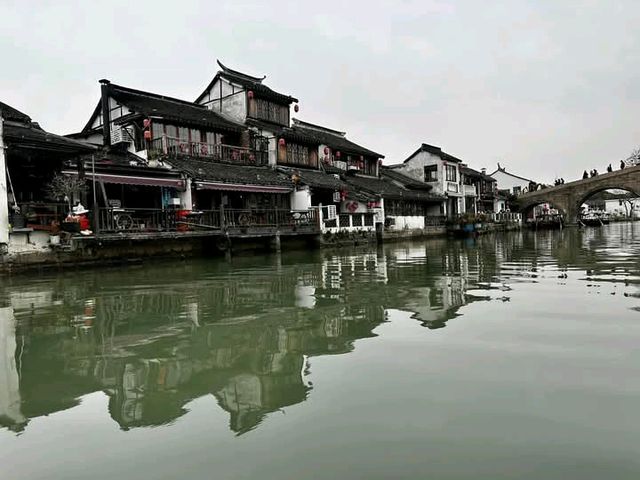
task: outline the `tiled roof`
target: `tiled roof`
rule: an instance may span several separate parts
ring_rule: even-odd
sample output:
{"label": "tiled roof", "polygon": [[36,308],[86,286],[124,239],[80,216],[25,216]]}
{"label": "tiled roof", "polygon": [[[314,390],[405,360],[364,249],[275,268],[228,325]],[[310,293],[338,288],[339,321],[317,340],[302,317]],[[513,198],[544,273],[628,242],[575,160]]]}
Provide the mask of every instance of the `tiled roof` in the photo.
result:
{"label": "tiled roof", "polygon": [[288,105],[294,102],[299,102],[296,98],[275,91],[262,83],[266,77],[261,78],[252,76],[236,71],[230,69],[218,61],[218,64],[221,69],[216,75],[200,96],[196,100],[196,102],[200,101],[204,96],[213,86],[217,80],[221,77],[235,84],[242,86],[247,90],[251,90],[257,98],[261,98],[279,103]]}
{"label": "tiled roof", "polygon": [[361,155],[378,158],[385,158],[380,154],[359,145],[347,139],[344,133],[311,124],[294,119],[294,125],[290,128],[284,128],[279,135],[288,140],[294,142],[312,145],[319,145],[323,144],[328,146],[332,149],[344,153]]}
{"label": "tiled roof", "polygon": [[513,174],[514,173],[507,172],[505,167],[501,167],[499,164],[497,170],[488,175],[494,178],[493,175],[494,175],[499,172],[510,176],[515,178],[529,182],[533,182],[533,180]]}
{"label": "tiled roof", "polygon": [[166,158],[166,162],[196,180],[251,185],[264,185],[269,186],[292,187],[292,181],[269,167],[258,167],[216,163],[208,161],[197,160],[187,157],[185,158]]}
{"label": "tiled roof", "polygon": [[82,142],[47,132],[34,123],[22,123],[11,121],[4,122],[4,139],[9,149],[30,149],[73,154],[87,152],[95,150],[95,146]]}
{"label": "tiled roof", "polygon": [[443,160],[460,164],[463,161],[445,152],[439,147],[424,143],[420,147],[405,160],[404,163],[408,162],[410,160],[419,153],[424,151],[437,156]]}
{"label": "tiled roof", "polygon": [[242,130],[241,126],[225,118],[204,106],[182,100],[142,91],[136,90],[113,84],[109,84],[109,93],[114,99],[134,112],[147,116],[154,116],[196,126],[209,127],[225,131],[238,132]]}
{"label": "tiled roof", "polygon": [[432,190],[433,186],[424,182],[414,179],[408,176],[401,173],[396,170],[383,167],[381,170],[381,175],[395,181],[401,183],[405,187],[409,189],[416,190],[421,190],[428,191]]}
{"label": "tiled roof", "polygon": [[461,166],[460,169],[462,174],[468,176],[470,176],[483,179],[484,180],[491,182],[496,182],[497,180],[489,175],[486,174],[473,169],[467,166]]}
{"label": "tiled roof", "polygon": [[12,107],[7,104],[0,102],[0,111],[4,120],[10,120],[23,123],[31,123],[31,118],[27,115]]}
{"label": "tiled roof", "polygon": [[344,181],[338,176],[318,170],[302,169],[287,167],[278,167],[278,170],[288,177],[295,173],[301,178],[299,182],[312,188],[336,191],[345,191],[349,192],[349,197],[362,201],[375,200],[374,196],[365,192],[352,189],[352,186]]}
{"label": "tiled roof", "polygon": [[368,177],[356,175],[357,176],[346,176],[345,181],[358,189],[379,195],[385,198],[400,200],[410,200],[440,202],[443,197],[421,191],[405,189],[397,185],[390,180],[384,178]]}

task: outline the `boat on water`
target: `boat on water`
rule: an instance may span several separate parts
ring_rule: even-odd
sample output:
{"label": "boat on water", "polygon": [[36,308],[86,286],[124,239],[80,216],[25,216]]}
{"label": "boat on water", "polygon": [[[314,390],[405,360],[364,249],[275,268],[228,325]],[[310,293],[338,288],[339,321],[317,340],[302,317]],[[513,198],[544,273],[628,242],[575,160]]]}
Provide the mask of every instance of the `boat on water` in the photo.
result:
{"label": "boat on water", "polygon": [[586,213],[581,216],[580,221],[584,226],[602,226],[610,223],[610,218],[608,214],[604,212],[595,211],[591,211]]}
{"label": "boat on water", "polygon": [[558,214],[545,214],[531,218],[527,219],[526,224],[527,227],[534,230],[549,229],[558,229],[562,227],[564,223],[562,215]]}

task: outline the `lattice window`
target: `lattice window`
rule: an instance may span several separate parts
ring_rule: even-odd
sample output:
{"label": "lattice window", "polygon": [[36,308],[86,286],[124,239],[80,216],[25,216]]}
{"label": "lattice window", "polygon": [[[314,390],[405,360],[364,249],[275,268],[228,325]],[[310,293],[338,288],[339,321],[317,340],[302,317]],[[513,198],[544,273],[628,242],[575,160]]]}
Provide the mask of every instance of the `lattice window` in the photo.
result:
{"label": "lattice window", "polygon": [[339,224],[341,228],[350,227],[350,215],[346,214],[341,214],[339,217]]}
{"label": "lattice window", "polygon": [[361,227],[363,224],[363,215],[361,214],[354,214],[352,217],[352,225],[355,227]]}

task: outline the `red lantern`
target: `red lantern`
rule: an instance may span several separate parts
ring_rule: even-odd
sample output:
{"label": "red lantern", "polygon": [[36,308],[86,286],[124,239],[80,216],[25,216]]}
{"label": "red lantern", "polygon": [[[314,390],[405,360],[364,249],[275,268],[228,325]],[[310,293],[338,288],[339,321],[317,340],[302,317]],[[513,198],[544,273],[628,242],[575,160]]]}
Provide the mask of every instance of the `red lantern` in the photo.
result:
{"label": "red lantern", "polygon": [[342,152],[338,151],[336,153],[336,158],[340,158],[341,157],[341,153]]}
{"label": "red lantern", "polygon": [[152,135],[151,131],[147,130],[145,130],[144,133],[144,139],[146,140],[150,140],[152,139]]}
{"label": "red lantern", "polygon": [[325,155],[329,155],[330,151],[329,147],[325,146],[324,149],[324,153]]}
{"label": "red lantern", "polygon": [[254,92],[251,90],[250,89],[247,93],[247,95],[249,99],[253,99],[254,97]]}
{"label": "red lantern", "polygon": [[143,126],[145,129],[149,128],[151,124],[151,120],[147,118],[143,120]]}
{"label": "red lantern", "polygon": [[360,155],[360,161],[363,162],[364,160],[364,156],[362,155]]}
{"label": "red lantern", "polygon": [[284,147],[286,144],[285,140],[284,138],[280,138],[278,142],[278,143],[280,147]]}
{"label": "red lantern", "polygon": [[297,113],[299,110],[299,106],[297,103],[294,107],[294,111]]}
{"label": "red lantern", "polygon": [[382,159],[379,159],[378,161],[378,165],[382,165],[383,162]]}

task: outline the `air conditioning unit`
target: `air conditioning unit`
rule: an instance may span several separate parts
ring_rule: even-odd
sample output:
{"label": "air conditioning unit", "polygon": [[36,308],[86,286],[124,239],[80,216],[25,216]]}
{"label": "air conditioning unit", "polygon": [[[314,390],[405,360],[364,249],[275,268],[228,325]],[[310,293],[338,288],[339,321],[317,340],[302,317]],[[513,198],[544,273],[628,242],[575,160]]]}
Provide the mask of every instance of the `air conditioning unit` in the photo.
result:
{"label": "air conditioning unit", "polygon": [[337,210],[335,205],[331,205],[327,206],[326,220],[332,220],[336,219],[337,215]]}
{"label": "air conditioning unit", "polygon": [[123,127],[113,127],[111,131],[111,145],[126,143],[131,143],[133,139],[133,135],[127,128]]}

